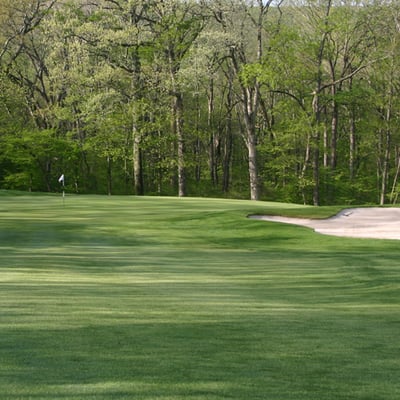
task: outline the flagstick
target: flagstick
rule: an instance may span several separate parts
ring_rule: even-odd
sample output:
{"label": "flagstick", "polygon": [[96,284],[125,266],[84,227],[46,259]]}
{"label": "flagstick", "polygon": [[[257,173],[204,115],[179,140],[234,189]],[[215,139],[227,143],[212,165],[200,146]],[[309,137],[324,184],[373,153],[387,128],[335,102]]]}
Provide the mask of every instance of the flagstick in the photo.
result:
{"label": "flagstick", "polygon": [[61,184],[62,182],[62,187],[63,189],[62,193],[63,205],[64,208],[65,204],[65,178],[63,173],[58,180]]}

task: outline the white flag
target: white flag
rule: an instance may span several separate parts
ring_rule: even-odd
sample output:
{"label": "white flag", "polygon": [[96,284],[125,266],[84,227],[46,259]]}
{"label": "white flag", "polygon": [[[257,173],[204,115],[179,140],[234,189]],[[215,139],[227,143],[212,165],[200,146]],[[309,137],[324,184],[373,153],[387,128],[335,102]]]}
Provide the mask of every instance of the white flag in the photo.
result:
{"label": "white flag", "polygon": [[64,185],[64,174],[62,174],[58,180],[59,183],[63,183]]}

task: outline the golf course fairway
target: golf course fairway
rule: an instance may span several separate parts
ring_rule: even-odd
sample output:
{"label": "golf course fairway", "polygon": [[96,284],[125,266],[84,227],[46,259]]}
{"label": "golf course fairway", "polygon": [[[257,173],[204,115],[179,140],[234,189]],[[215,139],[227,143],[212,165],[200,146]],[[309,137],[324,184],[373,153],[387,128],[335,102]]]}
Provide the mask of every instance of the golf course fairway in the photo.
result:
{"label": "golf course fairway", "polygon": [[64,203],[60,195],[18,195],[0,191],[0,400],[109,400],[118,399],[151,400],[219,400],[224,399],[257,400],[399,400],[400,393],[400,242],[395,240],[352,239],[319,235],[306,227],[247,219],[250,214],[278,214],[290,216],[323,217],[336,213],[340,208],[318,208],[278,203],[217,199],[116,196],[66,196]]}

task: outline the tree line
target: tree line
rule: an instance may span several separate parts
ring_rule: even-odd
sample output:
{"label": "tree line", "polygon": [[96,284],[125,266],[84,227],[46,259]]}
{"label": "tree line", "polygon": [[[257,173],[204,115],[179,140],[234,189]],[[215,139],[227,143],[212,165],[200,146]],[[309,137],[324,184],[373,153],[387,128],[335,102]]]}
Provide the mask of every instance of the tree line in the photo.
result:
{"label": "tree line", "polygon": [[57,177],[65,173],[67,189],[79,193],[138,194],[217,196],[284,201],[318,205],[327,204],[396,203],[399,192],[400,154],[399,120],[400,110],[400,3],[391,1],[313,0],[0,0],[0,188],[39,191],[60,191]]}

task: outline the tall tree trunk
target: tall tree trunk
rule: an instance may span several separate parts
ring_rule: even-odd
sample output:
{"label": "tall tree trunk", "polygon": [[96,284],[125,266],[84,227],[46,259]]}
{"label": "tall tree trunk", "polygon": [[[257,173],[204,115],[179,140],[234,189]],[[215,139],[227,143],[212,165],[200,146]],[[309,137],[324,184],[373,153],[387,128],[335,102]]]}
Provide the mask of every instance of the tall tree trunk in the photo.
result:
{"label": "tall tree trunk", "polygon": [[[313,180],[313,206],[319,206],[320,202],[320,175],[319,164],[320,148],[319,150],[320,142],[320,131],[321,113],[319,101],[319,95],[320,87],[314,92],[313,102],[312,102],[314,117],[314,121],[313,131],[311,139],[312,143],[312,158]],[[320,86],[321,82],[318,82],[318,86]]]}
{"label": "tall tree trunk", "polygon": [[216,157],[215,134],[213,123],[214,101],[214,83],[213,78],[210,78],[208,89],[208,105],[207,126],[210,133],[209,140],[209,165],[210,175],[211,181],[213,185],[217,185],[218,182],[217,163]]}
{"label": "tall tree trunk", "polygon": [[245,142],[247,147],[248,155],[249,180],[250,188],[250,200],[259,200],[259,187],[258,176],[257,153],[256,121],[257,108],[259,103],[258,94],[258,87],[252,90],[248,88],[242,88],[244,100],[242,103],[242,109],[245,126]]}
{"label": "tall tree trunk", "polygon": [[[239,107],[244,121],[244,139],[246,144],[248,155],[249,183],[250,189],[250,200],[259,200],[259,184],[258,177],[257,154],[256,122],[257,113],[260,101],[259,98],[259,84],[255,83],[254,87],[247,87],[243,84],[241,84],[241,90],[242,94]],[[239,66],[236,57],[232,52],[232,58],[236,75],[239,75]]]}
{"label": "tall tree trunk", "polygon": [[[330,167],[333,172],[337,166],[337,146],[338,130],[339,112],[339,108],[336,100],[333,98],[332,105],[331,131],[330,162]],[[336,90],[335,85],[332,85],[332,91],[331,93],[333,97],[336,95]]]}
{"label": "tall tree trunk", "polygon": [[222,189],[224,193],[228,193],[230,186],[230,171],[232,154],[233,146],[233,139],[231,121],[228,120],[227,122],[225,139],[224,144],[223,162]]}
{"label": "tall tree trunk", "polygon": [[[260,189],[258,173],[257,148],[257,116],[260,103],[260,85],[256,78],[252,83],[246,83],[239,79],[241,87],[240,110],[243,116],[244,123],[245,127],[244,132],[244,137],[247,148],[248,158],[250,196],[251,200],[259,200],[260,194]],[[269,8],[272,2],[270,1],[257,0],[258,10],[257,14],[252,6],[248,8],[247,12],[256,30],[256,43],[257,49],[256,60],[261,63],[263,55],[263,51],[264,45],[263,41],[264,25]],[[247,64],[246,54],[244,45],[234,46],[230,48],[234,71],[236,76],[240,76],[241,66]]]}
{"label": "tall tree trunk", "polygon": [[180,198],[186,196],[186,179],[185,162],[184,158],[185,154],[185,145],[183,129],[183,98],[181,92],[175,92],[173,99],[173,128],[175,135],[177,139],[177,153],[178,175],[178,194]]}
{"label": "tall tree trunk", "polygon": [[356,135],[355,112],[353,108],[350,110],[349,127],[349,174],[350,182],[354,181],[356,174]]}
{"label": "tall tree trunk", "polygon": [[112,160],[111,156],[107,156],[107,187],[108,195],[111,195],[112,193]]}
{"label": "tall tree trunk", "polygon": [[386,128],[384,134],[384,138],[383,142],[384,146],[384,151],[382,167],[381,180],[380,201],[380,205],[384,205],[387,192],[388,181],[389,173],[389,168],[390,148],[391,136],[390,129]]}
{"label": "tall tree trunk", "polygon": [[[133,164],[134,191],[136,195],[144,195],[144,181],[142,159],[142,151],[141,147],[142,139],[142,132],[138,129],[139,121],[143,119],[142,111],[139,111],[140,107],[136,107],[136,102],[140,102],[144,95],[143,91],[142,72],[141,62],[139,52],[139,46],[134,46],[131,51],[132,73],[131,77],[132,97],[131,99],[132,103],[132,120]],[[132,16],[131,25],[134,26],[138,21],[137,16]]]}
{"label": "tall tree trunk", "polygon": [[313,205],[315,206],[319,206],[320,204],[320,192],[319,190],[320,186],[320,182],[319,159],[319,153],[320,155],[319,147],[320,137],[319,132],[318,132],[314,134],[313,139],[313,160],[312,164],[313,168]]}
{"label": "tall tree trunk", "polygon": [[250,190],[251,200],[259,200],[259,189],[258,176],[257,159],[257,155],[256,140],[255,135],[250,135],[247,140],[248,156],[249,170],[250,186]]}
{"label": "tall tree trunk", "polygon": [[200,123],[202,116],[200,103],[199,96],[196,96],[196,104],[197,114],[195,120],[195,125],[196,139],[193,146],[195,166],[195,179],[197,184],[199,184],[201,180],[202,170],[202,142],[199,133],[201,129],[201,124]]}
{"label": "tall tree trunk", "polygon": [[227,96],[226,107],[227,111],[224,141],[223,166],[222,189],[225,194],[229,191],[230,181],[230,170],[232,154],[233,146],[232,122],[233,100],[233,95],[232,88],[233,84],[231,79],[229,79],[229,84]]}
{"label": "tall tree trunk", "polygon": [[329,139],[329,133],[328,128],[326,124],[324,124],[323,139],[323,164],[324,168],[328,168],[330,163],[329,160],[329,150],[330,146]]}
{"label": "tall tree trunk", "polygon": [[300,178],[300,183],[301,193],[303,201],[303,204],[306,205],[307,203],[306,185],[305,180],[306,174],[311,157],[311,143],[310,136],[308,133],[307,138],[306,146],[303,164],[301,169]]}
{"label": "tall tree trunk", "polygon": [[135,195],[144,195],[144,183],[143,174],[142,161],[141,140],[141,136],[136,127],[135,122],[133,125],[133,169],[134,185]]}

